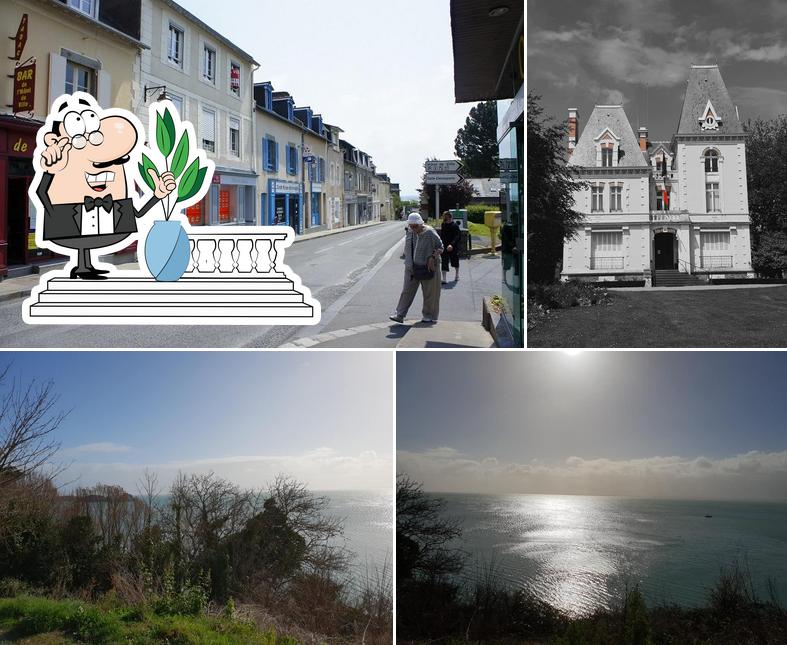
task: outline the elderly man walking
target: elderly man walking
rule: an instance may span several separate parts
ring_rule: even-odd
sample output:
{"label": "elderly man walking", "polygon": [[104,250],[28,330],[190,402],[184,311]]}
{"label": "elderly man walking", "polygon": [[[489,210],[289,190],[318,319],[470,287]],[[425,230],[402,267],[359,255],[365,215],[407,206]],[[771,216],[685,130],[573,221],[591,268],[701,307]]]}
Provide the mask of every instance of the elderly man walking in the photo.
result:
{"label": "elderly man walking", "polygon": [[405,238],[405,258],[404,285],[396,310],[389,318],[398,323],[402,323],[414,299],[420,284],[423,296],[422,323],[435,323],[439,315],[439,303],[441,291],[441,281],[439,269],[440,256],[443,251],[443,244],[437,232],[431,227],[425,224],[419,213],[413,211],[408,218],[408,227]]}

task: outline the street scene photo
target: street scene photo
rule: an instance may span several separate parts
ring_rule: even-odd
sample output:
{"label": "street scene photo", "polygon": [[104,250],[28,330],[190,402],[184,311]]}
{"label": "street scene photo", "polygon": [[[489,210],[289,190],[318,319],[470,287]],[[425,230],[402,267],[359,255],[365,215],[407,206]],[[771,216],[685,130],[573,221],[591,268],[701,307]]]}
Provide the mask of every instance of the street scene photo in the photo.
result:
{"label": "street scene photo", "polygon": [[0,346],[10,348],[524,348],[524,7],[472,0],[382,3],[348,0],[326,12],[323,2],[306,0],[294,16],[275,3],[238,0],[223,6],[203,0],[4,0],[0,17],[8,32],[0,111]]}
{"label": "street scene photo", "polygon": [[[781,25],[787,16],[784,2],[765,2],[752,12],[742,4],[723,2],[697,3],[599,0],[589,3],[530,3],[528,20],[528,347],[787,347],[787,222],[783,205],[787,192],[787,167],[783,152],[787,136],[787,57]],[[613,26],[605,18],[614,14]]]}
{"label": "street scene photo", "polygon": [[[787,381],[787,356],[774,352],[572,352],[509,353],[407,352],[397,356],[396,614],[398,642],[540,643],[560,645],[779,644],[787,639],[787,439],[784,432],[783,391]],[[434,374],[451,374],[451,388],[440,385]]]}
{"label": "street scene photo", "polygon": [[[0,365],[0,642],[94,645],[192,643],[235,645],[306,645],[326,643],[393,643],[393,464],[393,357],[391,352],[248,352],[1,352]],[[362,398],[324,386],[332,380],[344,381],[365,374],[369,383]]]}

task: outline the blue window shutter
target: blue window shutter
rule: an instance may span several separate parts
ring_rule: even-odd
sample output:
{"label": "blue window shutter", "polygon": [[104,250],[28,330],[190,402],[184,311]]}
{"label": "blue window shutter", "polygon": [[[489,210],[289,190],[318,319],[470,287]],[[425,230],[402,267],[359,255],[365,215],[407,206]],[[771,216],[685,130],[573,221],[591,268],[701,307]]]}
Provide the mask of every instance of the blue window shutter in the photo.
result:
{"label": "blue window shutter", "polygon": [[274,148],[275,152],[274,157],[274,170],[278,171],[279,163],[279,146],[277,142],[274,142]]}
{"label": "blue window shutter", "polygon": [[263,168],[268,171],[268,148],[267,139],[263,137],[262,142],[262,150]]}

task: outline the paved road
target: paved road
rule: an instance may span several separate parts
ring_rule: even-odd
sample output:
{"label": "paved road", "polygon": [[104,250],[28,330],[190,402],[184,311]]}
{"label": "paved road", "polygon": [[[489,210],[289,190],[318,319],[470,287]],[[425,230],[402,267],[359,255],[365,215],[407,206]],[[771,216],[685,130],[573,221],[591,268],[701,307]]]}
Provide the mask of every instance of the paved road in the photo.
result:
{"label": "paved road", "polygon": [[[297,327],[246,326],[60,326],[28,326],[21,319],[21,300],[14,300],[0,304],[0,347],[79,347],[92,348],[115,347],[133,348],[248,347],[276,347],[295,338],[297,334],[310,335],[308,330]],[[391,222],[367,228],[298,242],[286,250],[285,261],[311,290],[329,317],[337,309],[331,305],[348,303],[368,285],[371,272],[400,271],[402,263],[398,260],[403,236],[403,223]],[[398,294],[387,296],[385,310],[374,314],[376,320],[386,319]],[[342,325],[352,326],[350,317],[342,319]],[[358,318],[358,325],[368,318],[368,314]]]}

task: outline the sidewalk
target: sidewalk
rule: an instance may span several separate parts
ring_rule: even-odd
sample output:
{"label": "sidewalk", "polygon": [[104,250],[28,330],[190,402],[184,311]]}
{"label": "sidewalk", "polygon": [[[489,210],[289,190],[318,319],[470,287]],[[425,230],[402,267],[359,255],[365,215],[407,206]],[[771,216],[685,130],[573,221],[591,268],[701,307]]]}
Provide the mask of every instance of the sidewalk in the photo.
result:
{"label": "sidewalk", "polygon": [[[60,270],[66,265],[66,259],[61,262],[55,262],[42,267],[40,272],[0,281],[0,302],[26,298],[30,295],[32,289],[39,284],[42,275],[54,270]],[[336,229],[326,230],[295,236],[294,243],[305,241],[379,225],[387,222],[376,221],[359,225]],[[139,268],[136,261],[117,265],[117,269],[134,270]]]}

